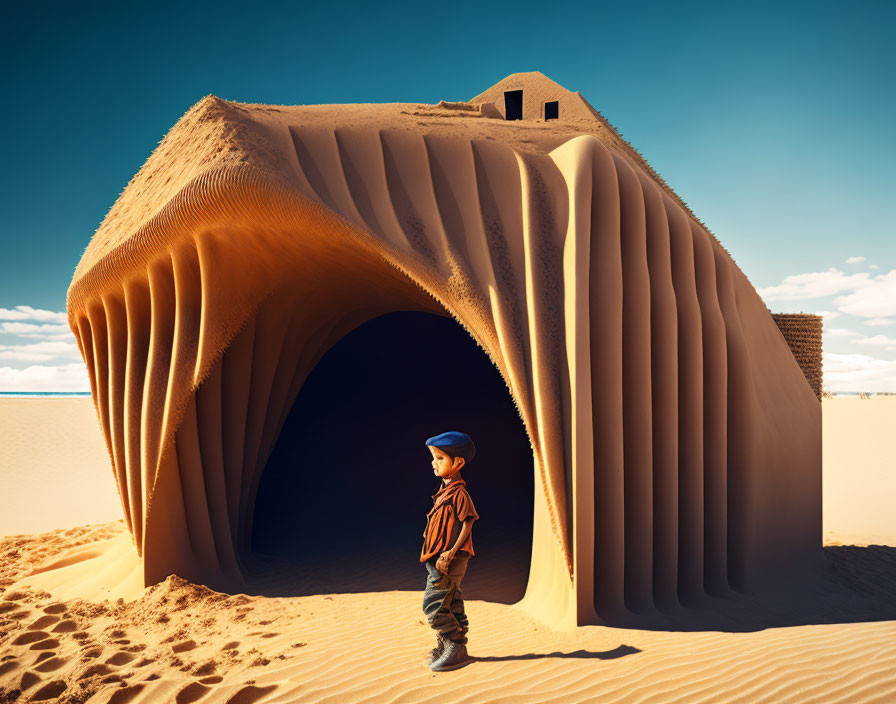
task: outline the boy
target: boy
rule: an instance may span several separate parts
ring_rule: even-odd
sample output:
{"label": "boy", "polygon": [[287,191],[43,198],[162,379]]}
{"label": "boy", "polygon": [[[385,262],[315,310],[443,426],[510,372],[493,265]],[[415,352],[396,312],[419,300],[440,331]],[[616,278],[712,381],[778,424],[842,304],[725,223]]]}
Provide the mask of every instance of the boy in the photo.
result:
{"label": "boy", "polygon": [[420,560],[426,567],[428,574],[423,601],[423,610],[431,626],[437,633],[438,644],[424,661],[433,671],[454,670],[472,662],[466,651],[468,624],[461,596],[460,583],[465,573],[468,560],[474,554],[471,537],[472,523],[479,518],[459,470],[475,456],[475,448],[470,437],[463,433],[451,431],[427,439],[425,443],[430,450],[434,473],[443,479],[443,485],[433,497],[433,507],[428,514]]}

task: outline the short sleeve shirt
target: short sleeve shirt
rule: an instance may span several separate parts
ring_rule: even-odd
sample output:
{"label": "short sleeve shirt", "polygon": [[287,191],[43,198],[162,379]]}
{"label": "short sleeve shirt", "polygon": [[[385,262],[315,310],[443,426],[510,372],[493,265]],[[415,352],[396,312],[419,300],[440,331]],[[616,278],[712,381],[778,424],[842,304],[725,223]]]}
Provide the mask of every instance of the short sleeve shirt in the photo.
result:
{"label": "short sleeve shirt", "polygon": [[[467,490],[465,480],[459,479],[442,486],[437,493],[433,495],[433,507],[427,515],[427,522],[423,535],[424,541],[419,562],[424,562],[440,553],[451,549],[460,534],[463,522],[469,519],[476,520],[480,517]],[[470,534],[458,548],[473,555],[472,534]]]}

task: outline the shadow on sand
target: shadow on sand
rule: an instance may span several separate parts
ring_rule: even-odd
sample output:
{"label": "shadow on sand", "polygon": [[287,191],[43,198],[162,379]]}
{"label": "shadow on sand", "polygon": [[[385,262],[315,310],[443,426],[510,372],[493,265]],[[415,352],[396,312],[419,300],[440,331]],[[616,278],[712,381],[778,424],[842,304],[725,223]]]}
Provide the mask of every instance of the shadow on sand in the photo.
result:
{"label": "shadow on sand", "polygon": [[726,596],[708,597],[701,603],[672,613],[637,615],[606,620],[605,625],[667,631],[708,631],[749,632],[778,627],[896,620],[896,547],[873,545],[867,547],[849,546],[833,546],[822,548],[826,562],[819,575],[762,592],[749,594],[733,591]]}
{"label": "shadow on sand", "polygon": [[641,652],[638,648],[624,644],[608,651],[591,651],[580,649],[572,652],[530,653],[519,655],[470,657],[473,661],[488,662],[541,659],[542,658],[587,659],[593,659],[610,660]]}

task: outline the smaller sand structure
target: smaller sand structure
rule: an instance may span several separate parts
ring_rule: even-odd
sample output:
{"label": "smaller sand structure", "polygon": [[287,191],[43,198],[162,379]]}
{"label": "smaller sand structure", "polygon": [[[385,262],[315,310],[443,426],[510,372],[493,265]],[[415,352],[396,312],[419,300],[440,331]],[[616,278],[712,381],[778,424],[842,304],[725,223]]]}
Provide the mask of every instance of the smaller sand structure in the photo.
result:
{"label": "smaller sand structure", "polygon": [[808,382],[818,398],[822,397],[823,380],[822,371],[822,344],[823,322],[821,315],[801,313],[772,313],[772,317],[794,355]]}
{"label": "smaller sand structure", "polygon": [[537,72],[512,74],[469,101],[470,105],[487,110],[493,109],[481,106],[493,106],[499,116],[506,120],[562,120],[567,123],[582,120],[593,122],[602,116],[577,92],[571,92]]}
{"label": "smaller sand structure", "polygon": [[823,566],[821,508],[821,405],[815,388],[818,350],[791,334],[792,319],[777,323],[729,253],[650,166],[585,99],[536,72],[512,75],[467,102],[282,106],[236,103],[208,95],[182,116],[124,190],[87,246],[67,293],[68,320],[83,355],[123,509],[147,586],[174,574],[223,590],[246,588],[252,521],[260,478],[290,408],[310,371],[337,341],[364,322],[393,311],[424,311],[454,318],[487,354],[507,386],[532,446],[535,494],[528,585],[520,607],[555,627],[653,617],[813,574]]}

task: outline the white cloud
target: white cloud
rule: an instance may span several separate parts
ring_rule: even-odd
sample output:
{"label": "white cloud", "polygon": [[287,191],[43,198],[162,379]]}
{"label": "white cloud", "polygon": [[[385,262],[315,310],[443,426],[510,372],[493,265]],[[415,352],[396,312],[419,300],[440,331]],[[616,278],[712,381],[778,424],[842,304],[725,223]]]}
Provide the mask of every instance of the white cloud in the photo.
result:
{"label": "white cloud", "polygon": [[888,318],[870,318],[872,319],[865,320],[863,324],[870,326],[887,326],[891,325],[896,324],[896,320]]}
{"label": "white cloud", "polygon": [[75,337],[68,325],[67,316],[64,311],[52,311],[19,304],[13,308],[0,308],[0,331],[4,344],[0,344],[0,360],[10,366],[0,366],[0,391],[89,391],[89,380]]}
{"label": "white cloud", "polygon": [[869,272],[862,272],[848,275],[834,267],[824,272],[812,272],[787,276],[780,285],[756,289],[761,297],[766,301],[799,300],[823,297],[847,291],[855,291],[872,284]]}
{"label": "white cloud", "polygon": [[12,334],[27,334],[31,333],[46,334],[54,334],[67,333],[73,335],[67,323],[34,323],[12,322],[0,322],[0,332]]}
{"label": "white cloud", "polygon": [[90,392],[89,379],[86,368],[83,363],[72,363],[60,366],[47,366],[33,365],[20,370],[9,367],[0,367],[0,391],[15,392],[53,391]]}
{"label": "white cloud", "polygon": [[826,327],[823,331],[823,335],[826,337],[837,337],[860,336],[861,333],[851,330],[844,328],[832,328],[828,329]]}
{"label": "white cloud", "polygon": [[856,340],[852,340],[852,343],[870,345],[896,345],[896,339],[889,338],[884,335],[880,334],[872,337],[864,338]]}
{"label": "white cloud", "polygon": [[863,354],[847,354],[823,353],[823,380],[824,388],[836,392],[896,392],[896,361],[879,359]]}
{"label": "white cloud", "polygon": [[64,357],[74,359],[81,359],[80,353],[75,342],[59,341],[42,341],[35,343],[20,345],[0,345],[0,359],[24,361],[46,361],[58,357]]}
{"label": "white cloud", "polygon": [[30,306],[20,305],[12,309],[0,308],[0,320],[34,320],[42,322],[63,323],[67,323],[67,316],[65,312],[57,312],[41,309],[36,309]]}
{"label": "white cloud", "polygon": [[841,312],[868,318],[896,317],[896,268],[885,274],[878,275],[861,287],[850,294],[839,296],[832,301]]}
{"label": "white cloud", "polygon": [[865,261],[866,258],[862,256],[853,256],[846,259],[845,262],[849,264],[856,263],[863,261]]}
{"label": "white cloud", "polygon": [[870,266],[869,264],[869,269],[878,269],[880,268],[879,265],[875,264],[871,264]]}
{"label": "white cloud", "polygon": [[70,341],[76,344],[76,340],[73,334],[70,331],[63,333],[46,334],[40,333],[18,333],[17,336],[23,338],[29,339],[56,340],[65,340]]}

